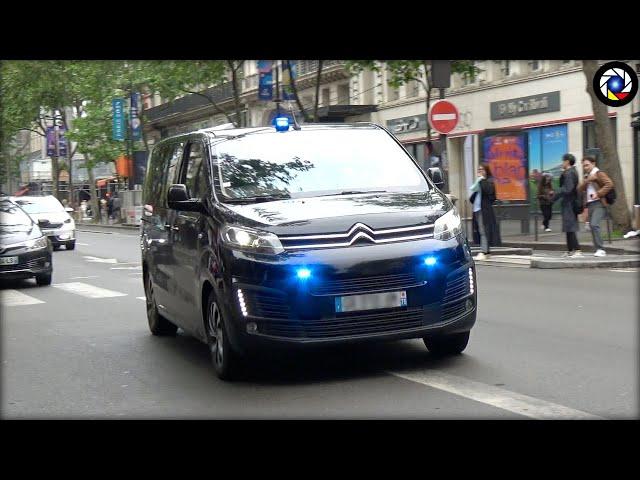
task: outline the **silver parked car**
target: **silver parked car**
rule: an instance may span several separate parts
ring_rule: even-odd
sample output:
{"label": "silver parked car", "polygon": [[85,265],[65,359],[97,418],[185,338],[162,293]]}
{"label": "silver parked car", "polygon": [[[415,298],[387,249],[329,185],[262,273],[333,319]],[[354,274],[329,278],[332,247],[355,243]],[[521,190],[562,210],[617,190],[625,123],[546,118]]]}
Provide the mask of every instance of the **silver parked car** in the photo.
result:
{"label": "silver parked car", "polygon": [[57,249],[64,244],[67,250],[73,250],[75,247],[75,231],[76,229],[75,222],[69,214],[75,210],[69,207],[65,208],[52,194],[47,196],[28,196],[12,197],[12,201],[18,204],[39,226],[42,231],[50,240],[55,250]]}

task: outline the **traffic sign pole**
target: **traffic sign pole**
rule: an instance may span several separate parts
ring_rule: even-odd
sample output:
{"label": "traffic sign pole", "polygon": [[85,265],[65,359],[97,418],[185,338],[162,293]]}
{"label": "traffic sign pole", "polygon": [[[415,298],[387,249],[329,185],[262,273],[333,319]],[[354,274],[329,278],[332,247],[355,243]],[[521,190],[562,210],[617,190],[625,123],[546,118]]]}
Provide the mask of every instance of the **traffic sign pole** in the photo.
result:
{"label": "traffic sign pole", "polygon": [[[444,193],[450,193],[449,182],[448,169],[447,146],[447,137],[446,133],[440,133],[441,153],[441,164],[443,168],[444,182]],[[440,87],[440,94],[439,98],[444,100],[445,96],[445,89]]]}

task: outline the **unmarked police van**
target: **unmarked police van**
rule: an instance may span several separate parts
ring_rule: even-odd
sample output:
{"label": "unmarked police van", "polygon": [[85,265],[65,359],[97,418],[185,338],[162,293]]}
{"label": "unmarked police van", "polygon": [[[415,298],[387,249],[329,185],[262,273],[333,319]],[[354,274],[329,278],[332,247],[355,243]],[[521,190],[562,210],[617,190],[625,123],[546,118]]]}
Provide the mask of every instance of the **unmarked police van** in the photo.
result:
{"label": "unmarked police van", "polygon": [[439,355],[460,353],[465,349],[476,318],[477,295],[475,266],[455,207],[438,188],[443,178],[438,168],[426,175],[392,134],[376,124],[315,124],[292,127],[278,118],[275,128],[207,129],[162,140],[154,146],[149,161],[143,195],[144,208],[141,229],[141,251],[148,323],[153,335],[174,335],[179,326],[208,345],[215,370],[220,379],[233,379],[240,363],[251,359],[251,353],[274,347],[305,347],[349,342],[422,338],[430,352]]}

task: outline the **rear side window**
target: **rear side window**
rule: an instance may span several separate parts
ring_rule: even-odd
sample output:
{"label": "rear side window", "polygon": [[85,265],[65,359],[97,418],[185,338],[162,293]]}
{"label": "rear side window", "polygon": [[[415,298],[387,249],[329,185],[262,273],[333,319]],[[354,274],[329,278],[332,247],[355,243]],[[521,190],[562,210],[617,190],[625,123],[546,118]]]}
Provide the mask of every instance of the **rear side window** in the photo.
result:
{"label": "rear side window", "polygon": [[184,148],[184,142],[177,142],[168,144],[160,145],[154,148],[150,161],[145,183],[144,192],[144,202],[146,204],[158,207],[166,207],[166,196],[169,186],[175,182],[176,169],[182,156]]}
{"label": "rear side window", "polygon": [[206,191],[206,182],[203,158],[204,160],[204,151],[203,144],[197,141],[190,144],[189,153],[184,171],[184,184],[187,186],[188,192],[191,198],[201,198]]}

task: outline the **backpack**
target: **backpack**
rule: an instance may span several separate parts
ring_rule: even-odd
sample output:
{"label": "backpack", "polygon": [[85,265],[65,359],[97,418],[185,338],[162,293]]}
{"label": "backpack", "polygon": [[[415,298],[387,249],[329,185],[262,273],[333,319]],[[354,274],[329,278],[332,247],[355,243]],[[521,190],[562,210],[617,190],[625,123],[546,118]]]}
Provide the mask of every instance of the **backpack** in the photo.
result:
{"label": "backpack", "polygon": [[573,211],[576,215],[580,215],[584,210],[584,205],[583,203],[580,195],[576,195],[573,202]]}

